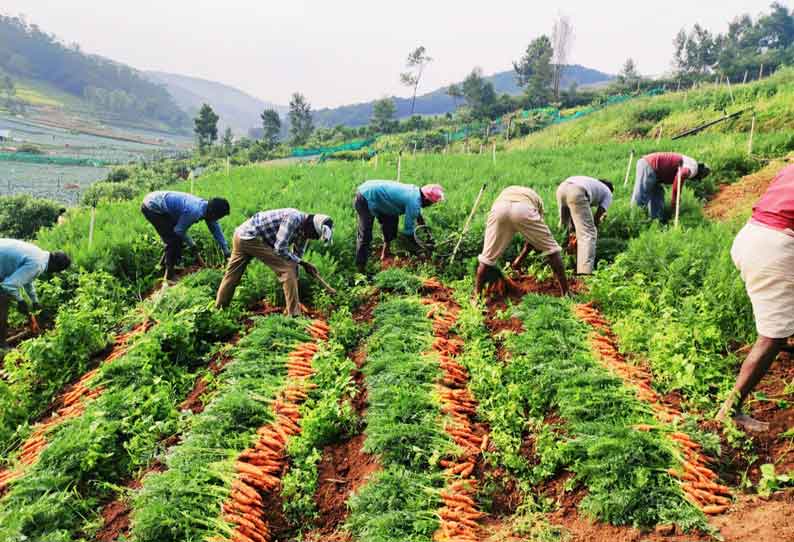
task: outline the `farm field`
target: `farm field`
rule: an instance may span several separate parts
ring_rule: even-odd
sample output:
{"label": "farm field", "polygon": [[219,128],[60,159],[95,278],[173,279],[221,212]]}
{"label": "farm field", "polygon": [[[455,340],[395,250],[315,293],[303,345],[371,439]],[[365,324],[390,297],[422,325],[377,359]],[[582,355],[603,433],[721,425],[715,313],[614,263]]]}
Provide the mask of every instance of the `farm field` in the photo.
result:
{"label": "farm field", "polygon": [[[238,167],[200,177],[193,189],[203,196],[227,196],[233,212],[220,222],[226,235],[257,210],[287,206],[332,215],[336,225],[332,247],[313,246],[306,256],[340,293],[332,298],[305,275],[299,284],[308,315],[291,321],[276,313],[283,302],[275,276],[258,263],[251,264],[230,308],[218,312],[211,308],[223,261],[205,228],[191,231],[211,269],[186,268],[177,285],[160,292],[154,274],[160,242],[139,213],[140,201],[98,204],[93,246],[88,247],[89,212],[78,210],[67,224],[39,233],[40,245],[70,252],[78,270],[40,287],[43,306],[54,315],[52,328],[7,354],[0,380],[0,540],[98,541],[500,541],[783,540],[794,536],[789,472],[794,468],[794,371],[785,353],[747,406],[755,416],[773,425],[767,434],[749,435],[712,421],[756,332],[748,298],[727,252],[754,199],[748,196],[734,213],[711,212],[734,201],[731,191],[758,190],[787,162],[794,131],[789,121],[756,133],[751,156],[744,124],[680,140],[627,139],[617,131],[596,142],[575,136],[582,118],[496,154],[404,155],[400,167],[403,182],[444,184],[448,200],[425,213],[438,245],[433,256],[371,264],[366,277],[353,272],[356,219],[351,203],[359,182],[396,177],[397,155],[383,154],[367,162]],[[580,173],[614,180],[616,200],[599,233],[599,265],[595,277],[574,281],[574,298],[561,298],[546,266],[536,256],[506,298],[492,291],[483,303],[469,303],[488,207],[502,188],[516,183],[533,187],[545,201],[547,222],[560,241],[554,190],[565,177]],[[714,171],[706,182],[684,187],[680,227],[656,224],[628,206],[634,176],[623,186],[629,154],[674,149],[708,162]],[[448,260],[481,185],[486,194],[453,264]],[[608,110],[610,116],[634,115],[634,103]],[[702,90],[702,115],[720,114]],[[504,261],[521,248],[515,240]]]}

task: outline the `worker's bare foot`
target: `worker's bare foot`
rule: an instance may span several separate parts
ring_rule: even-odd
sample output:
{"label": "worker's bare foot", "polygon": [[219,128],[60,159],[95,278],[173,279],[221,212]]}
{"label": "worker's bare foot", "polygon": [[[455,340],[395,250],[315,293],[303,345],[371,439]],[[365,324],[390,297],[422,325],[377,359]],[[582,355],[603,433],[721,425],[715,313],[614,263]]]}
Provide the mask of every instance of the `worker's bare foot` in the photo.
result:
{"label": "worker's bare foot", "polygon": [[747,415],[742,414],[732,417],[735,424],[746,431],[760,433],[765,432],[769,430],[769,423],[759,421]]}

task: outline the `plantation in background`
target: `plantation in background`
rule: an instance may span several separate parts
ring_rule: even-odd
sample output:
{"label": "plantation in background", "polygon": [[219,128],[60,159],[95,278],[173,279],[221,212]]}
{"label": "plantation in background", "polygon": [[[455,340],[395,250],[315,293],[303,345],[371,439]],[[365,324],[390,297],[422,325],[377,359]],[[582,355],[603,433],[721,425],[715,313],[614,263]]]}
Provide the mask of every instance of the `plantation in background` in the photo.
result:
{"label": "plantation in background", "polygon": [[[85,540],[317,540],[400,541],[545,540],[581,536],[579,517],[596,521],[589,536],[598,541],[658,526],[676,540],[706,539],[717,530],[712,514],[739,523],[747,505],[741,491],[772,491],[788,484],[785,471],[794,465],[790,434],[780,431],[755,443],[733,428],[720,429],[709,422],[733,381],[741,347],[755,336],[749,301],[727,252],[741,221],[712,222],[703,215],[703,198],[793,150],[794,133],[759,113],[752,155],[743,121],[679,141],[626,138],[631,119],[669,106],[668,126],[688,126],[684,102],[702,105],[696,122],[715,113],[722,90],[706,90],[617,106],[538,134],[492,154],[404,154],[400,166],[403,182],[443,184],[448,200],[425,210],[437,251],[408,270],[370,267],[371,279],[355,273],[355,188],[366,179],[395,179],[398,155],[385,153],[369,159],[282,166],[213,167],[199,179],[172,184],[175,189],[228,198],[233,211],[220,224],[228,237],[245,218],[262,209],[289,207],[332,215],[336,226],[333,246],[311,245],[307,257],[340,293],[332,298],[307,276],[300,277],[301,297],[313,317],[287,321],[272,308],[282,302],[276,277],[260,263],[252,262],[229,310],[211,309],[221,271],[212,268],[186,275],[175,287],[152,294],[162,245],[140,213],[140,199],[158,175],[138,171],[115,193],[110,182],[94,193],[96,225],[89,247],[89,209],[72,210],[67,224],[42,230],[36,238],[41,247],[68,251],[75,269],[40,286],[49,326],[42,336],[25,341],[5,357],[0,389],[0,540]],[[488,207],[504,186],[532,186],[545,200],[547,222],[561,242],[554,191],[570,175],[590,175],[613,180],[616,200],[599,232],[599,272],[578,287],[576,300],[553,298],[548,269],[540,258],[531,259],[525,297],[471,306],[469,298]],[[642,211],[628,207],[634,176],[623,186],[630,154],[673,149],[709,163],[714,173],[704,182],[685,185],[680,227],[651,223]],[[736,98],[780,114],[791,91],[790,73],[734,90]],[[191,232],[210,267],[220,267],[223,258],[200,223]],[[794,391],[787,380],[774,396],[754,397],[751,407],[774,402],[778,411],[789,413]],[[486,192],[454,263],[449,259],[481,185]],[[622,123],[590,138],[585,132],[600,114]],[[504,262],[520,248],[516,239]]]}

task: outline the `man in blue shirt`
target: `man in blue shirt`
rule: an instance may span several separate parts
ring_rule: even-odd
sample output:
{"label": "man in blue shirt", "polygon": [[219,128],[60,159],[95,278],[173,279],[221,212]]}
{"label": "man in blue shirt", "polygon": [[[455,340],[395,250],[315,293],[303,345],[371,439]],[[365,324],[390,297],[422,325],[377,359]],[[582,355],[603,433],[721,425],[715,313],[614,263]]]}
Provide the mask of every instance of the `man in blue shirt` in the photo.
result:
{"label": "man in blue shirt", "polygon": [[317,268],[302,259],[309,239],[318,239],[330,244],[333,234],[333,220],[327,215],[305,213],[296,209],[286,208],[257,213],[238,227],[234,232],[232,253],[227,265],[227,269],[216,296],[216,308],[223,308],[229,304],[248,264],[254,258],[258,259],[273,270],[282,284],[286,305],[286,313],[291,316],[299,316],[301,312],[298,290],[298,266],[303,267],[310,275],[317,276]]}
{"label": "man in blue shirt", "polygon": [[0,239],[0,301],[0,346],[5,347],[7,336],[9,303],[12,299],[16,300],[18,309],[23,315],[28,315],[30,310],[29,306],[22,296],[20,291],[24,289],[34,309],[38,308],[38,300],[33,281],[44,272],[55,273],[60,272],[68,268],[72,262],[64,252],[50,252],[44,251],[32,244],[12,239]]}
{"label": "man in blue shirt", "polygon": [[369,256],[372,239],[373,220],[377,218],[383,231],[384,243],[381,254],[381,260],[388,258],[390,254],[389,248],[391,241],[397,237],[399,216],[404,215],[403,235],[413,243],[416,224],[425,225],[420,209],[444,200],[443,188],[436,184],[426,185],[421,188],[413,185],[383,180],[370,180],[359,186],[353,203],[358,216],[358,222],[356,256],[356,264],[358,271],[363,273]]}
{"label": "man in blue shirt", "polygon": [[[229,214],[230,208],[228,200],[220,198],[213,198],[208,201],[188,193],[165,191],[155,191],[146,196],[141,207],[141,211],[145,217],[155,228],[165,245],[164,260],[167,280],[173,280],[175,267],[181,258],[182,242],[186,242],[191,249],[196,245],[186,231],[199,220],[205,220],[208,228],[218,244],[225,257],[229,257],[230,251],[222,231],[217,221]],[[198,255],[199,264],[203,265],[203,259]]]}

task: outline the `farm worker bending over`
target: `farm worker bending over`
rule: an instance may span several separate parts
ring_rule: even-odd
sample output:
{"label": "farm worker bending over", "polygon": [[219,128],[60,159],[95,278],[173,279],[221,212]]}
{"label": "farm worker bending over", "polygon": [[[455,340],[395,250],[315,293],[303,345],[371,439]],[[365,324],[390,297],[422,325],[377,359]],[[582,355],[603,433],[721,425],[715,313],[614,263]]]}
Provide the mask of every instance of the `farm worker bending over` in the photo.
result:
{"label": "farm worker bending over", "polygon": [[672,206],[675,211],[677,196],[677,187],[676,180],[679,173],[681,174],[681,187],[686,180],[700,180],[709,175],[710,169],[704,164],[684,155],[670,152],[658,152],[646,156],[638,160],[636,168],[636,177],[634,189],[631,201],[632,205],[640,207],[648,207],[651,218],[659,220],[663,220],[664,206],[664,185],[673,185],[672,194]]}
{"label": "farm worker bending over", "polygon": [[[225,237],[217,221],[229,214],[230,208],[228,200],[220,198],[213,198],[208,201],[190,194],[172,191],[155,191],[146,196],[141,207],[141,211],[145,217],[155,228],[165,245],[164,259],[166,270],[166,280],[173,280],[175,267],[181,258],[183,240],[192,248],[196,245],[186,231],[199,220],[205,220],[208,228],[227,259],[230,253]],[[205,264],[199,254],[198,259],[200,266]]]}
{"label": "farm worker bending over", "polygon": [[421,189],[414,185],[382,180],[370,180],[359,186],[353,203],[358,216],[356,265],[359,272],[364,272],[372,241],[372,230],[375,217],[380,222],[384,238],[384,243],[381,254],[381,260],[390,256],[390,242],[397,237],[399,216],[405,215],[402,235],[412,248],[416,248],[414,237],[416,224],[425,225],[420,209],[444,200],[444,189],[438,184],[425,185]]}
{"label": "farm worker bending over", "polygon": [[286,313],[291,316],[299,316],[301,312],[298,290],[298,265],[302,266],[310,275],[317,276],[317,269],[311,264],[301,259],[309,239],[320,239],[326,243],[331,243],[333,234],[333,220],[326,215],[316,214],[308,214],[292,208],[285,208],[257,213],[238,227],[234,232],[232,254],[216,297],[216,307],[223,308],[229,304],[247,266],[252,258],[257,258],[274,271],[282,285],[286,302]]}
{"label": "farm worker bending over", "polygon": [[71,263],[70,258],[64,253],[59,251],[49,252],[42,250],[32,244],[12,239],[0,239],[0,298],[0,346],[5,347],[7,338],[8,316],[9,304],[12,298],[16,300],[18,309],[23,315],[28,315],[30,310],[28,304],[23,298],[20,290],[24,288],[34,309],[38,307],[38,300],[33,281],[41,274],[45,272],[54,273],[60,272],[68,268]]}
{"label": "farm worker bending over", "polygon": [[487,220],[482,253],[478,256],[479,264],[476,274],[475,292],[478,296],[482,291],[489,268],[495,268],[499,259],[509,245],[516,233],[520,234],[527,240],[521,253],[511,265],[515,270],[521,266],[531,247],[546,257],[556,276],[563,295],[567,295],[569,290],[561,256],[561,248],[552,235],[544,219],[544,210],[543,201],[537,193],[528,187],[510,186],[503,190],[492,205]]}
{"label": "farm worker bending over", "polygon": [[[613,200],[613,186],[609,181],[583,176],[575,176],[567,179],[558,188],[556,194],[560,215],[560,226],[566,226],[569,240],[574,230],[576,234],[577,250],[577,274],[592,274],[595,264],[597,236],[597,228],[607,211]],[[594,216],[592,207],[598,208]]]}
{"label": "farm worker bending over", "polygon": [[[753,208],[752,216],[735,238],[731,251],[733,260],[739,270],[752,304],[758,337],[740,370],[734,389],[718,413],[718,422],[738,412],[744,400],[766,373],[789,337],[794,336],[794,166],[789,166],[781,171]],[[749,430],[762,431],[768,429],[768,425],[740,413],[734,417],[735,422]]]}

